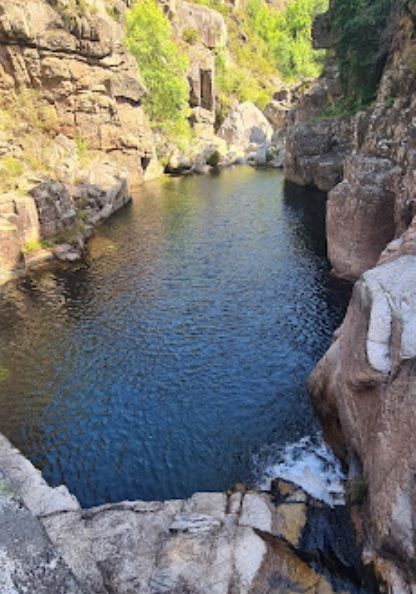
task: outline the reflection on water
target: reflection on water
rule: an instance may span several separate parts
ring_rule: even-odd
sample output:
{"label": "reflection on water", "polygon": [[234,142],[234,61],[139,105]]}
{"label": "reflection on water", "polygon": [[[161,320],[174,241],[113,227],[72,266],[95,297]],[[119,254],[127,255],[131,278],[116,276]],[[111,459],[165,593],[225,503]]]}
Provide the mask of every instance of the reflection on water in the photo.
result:
{"label": "reflection on water", "polygon": [[324,201],[320,195],[284,186],[281,174],[240,168],[211,176],[166,179],[143,186],[135,201],[100,229],[90,248],[89,262],[77,269],[39,275],[21,283],[2,298],[0,310],[0,367],[8,371],[0,377],[0,429],[40,467],[51,484],[66,483],[85,506],[123,499],[161,499],[187,496],[196,491],[224,489],[236,481],[251,480],[253,456],[265,445],[285,445],[317,430],[303,382],[328,343],[344,312],[349,291],[329,279],[324,237]]}

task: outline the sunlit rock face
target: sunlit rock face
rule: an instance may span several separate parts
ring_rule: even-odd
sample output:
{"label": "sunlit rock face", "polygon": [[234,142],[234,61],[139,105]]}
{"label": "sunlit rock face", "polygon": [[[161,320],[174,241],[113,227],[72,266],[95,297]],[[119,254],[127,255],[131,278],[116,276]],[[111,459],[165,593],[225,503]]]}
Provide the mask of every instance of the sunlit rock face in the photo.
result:
{"label": "sunlit rock face", "polygon": [[375,265],[382,250],[395,236],[395,197],[393,189],[395,177],[400,176],[401,170],[388,159],[379,159],[360,155],[348,158],[344,164],[344,179],[329,193],[327,205],[327,225],[328,255],[336,275],[353,280],[359,277],[361,273]]}
{"label": "sunlit rock face", "polygon": [[[96,1],[94,10],[71,12],[71,6],[54,0],[4,0],[0,13],[0,96],[2,107],[12,110],[15,98],[28,90],[27,109],[31,109],[30,98],[46,108],[50,124],[50,146],[45,147],[45,159],[48,163],[48,174],[33,177],[23,170],[27,195],[12,191],[0,197],[0,255],[1,263],[0,284],[31,268],[54,258],[50,251],[37,249],[35,254],[28,254],[27,245],[40,247],[42,241],[53,239],[64,232],[77,244],[78,256],[91,225],[111,214],[130,199],[129,186],[161,174],[156,161],[152,134],[141,103],[146,90],[134,59],[124,49],[122,26],[107,13],[105,2]],[[11,138],[1,131],[0,146],[1,157],[12,159],[26,157],[17,137]],[[79,146],[88,148],[89,164],[83,163],[78,154]],[[77,224],[77,209],[83,212],[84,226]],[[121,1],[120,10],[127,6]]]}
{"label": "sunlit rock face", "polygon": [[361,468],[363,478],[368,488],[368,550],[378,554],[380,570],[392,585],[394,592],[411,592],[410,585],[416,581],[414,561],[415,525],[415,494],[414,471],[416,464],[414,443],[416,431],[415,401],[416,395],[415,367],[416,355],[416,255],[408,255],[414,247],[414,236],[408,235],[385,251],[380,265],[366,272],[356,284],[348,311],[337,338],[310,377],[309,386],[316,408],[322,419],[326,435],[338,453],[351,462],[351,468]]}
{"label": "sunlit rock face", "polygon": [[72,17],[56,2],[41,0],[4,0],[0,17],[0,87],[3,99],[7,99],[7,94],[26,87],[36,89],[45,101],[56,110],[60,131],[70,137],[83,139],[91,149],[106,152],[111,151],[113,160],[119,160],[139,180],[143,174],[142,159],[151,159],[154,155],[151,131],[141,106],[141,100],[146,91],[133,58],[125,50],[123,44],[123,32],[121,26],[107,14],[104,3],[99,2],[94,13],[77,14]]}
{"label": "sunlit rock face", "polygon": [[249,102],[244,102],[232,110],[225,120],[217,134],[229,144],[245,149],[253,145],[261,146],[270,143],[273,134],[273,130],[271,125],[259,109],[253,104]]}

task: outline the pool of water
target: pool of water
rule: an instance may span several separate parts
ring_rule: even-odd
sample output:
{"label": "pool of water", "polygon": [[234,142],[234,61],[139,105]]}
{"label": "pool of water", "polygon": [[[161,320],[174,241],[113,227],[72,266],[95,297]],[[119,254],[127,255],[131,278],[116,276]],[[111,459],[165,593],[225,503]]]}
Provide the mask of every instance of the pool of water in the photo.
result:
{"label": "pool of water", "polygon": [[88,262],[78,268],[38,274],[7,290],[0,300],[0,428],[42,471],[51,484],[65,483],[85,506],[124,499],[162,499],[188,496],[197,491],[225,489],[236,481],[251,481],[256,475],[256,465],[266,448],[283,447],[319,430],[304,385],[306,377],[329,344],[332,333],[343,317],[350,290],[330,279],[325,254],[324,197],[315,192],[284,186],[282,174],[241,167],[210,176],[165,179],[142,186],[133,202],[102,226],[91,244]]}

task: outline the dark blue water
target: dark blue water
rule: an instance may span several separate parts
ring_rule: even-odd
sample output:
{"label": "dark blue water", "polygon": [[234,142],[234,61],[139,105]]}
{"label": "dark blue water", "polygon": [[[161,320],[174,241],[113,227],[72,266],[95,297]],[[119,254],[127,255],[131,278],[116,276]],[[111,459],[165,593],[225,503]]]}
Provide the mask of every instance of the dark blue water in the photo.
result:
{"label": "dark blue water", "polygon": [[123,499],[162,499],[188,496],[196,491],[223,489],[253,476],[253,460],[264,446],[289,443],[318,430],[303,382],[330,342],[331,334],[343,317],[349,291],[329,279],[324,236],[324,200],[320,194],[283,186],[282,174],[239,168],[214,176],[165,179],[142,187],[134,202],[101,228],[96,239],[92,241],[88,263],[77,269],[38,275],[9,290],[0,306],[0,430],[29,456],[53,484],[65,483],[85,506]]}

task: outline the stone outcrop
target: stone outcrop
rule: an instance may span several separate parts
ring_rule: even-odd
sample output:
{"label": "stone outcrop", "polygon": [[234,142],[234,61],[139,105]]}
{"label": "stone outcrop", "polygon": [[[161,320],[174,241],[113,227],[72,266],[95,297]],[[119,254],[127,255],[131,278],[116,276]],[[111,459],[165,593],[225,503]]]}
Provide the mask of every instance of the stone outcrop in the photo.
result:
{"label": "stone outcrop", "polygon": [[71,138],[82,138],[91,150],[111,152],[112,159],[127,168],[136,181],[142,180],[147,165],[154,156],[152,135],[141,104],[141,99],[146,91],[134,60],[124,49],[122,27],[108,15],[103,2],[96,3],[96,11],[84,14],[80,11],[72,16],[65,11],[58,0],[48,3],[44,0],[3,0],[0,15],[0,88],[3,98],[25,87],[36,89],[41,97],[56,113],[59,131]]}
{"label": "stone outcrop", "polygon": [[221,47],[225,47],[227,39],[227,28],[223,17],[220,13],[205,6],[182,0],[176,4],[176,8],[173,13],[175,27],[180,35],[187,29],[194,29],[198,30],[200,42],[206,47],[210,49],[215,49]]}
{"label": "stone outcrop", "polygon": [[[273,495],[247,489],[244,485],[238,485],[228,493],[197,493],[189,499],[163,502],[121,502],[83,510],[65,487],[50,488],[39,473],[4,437],[0,436],[0,560],[6,569],[0,576],[0,594],[28,591],[32,594],[57,593],[88,594],[158,594],[164,592],[183,594],[257,594],[261,592],[310,592],[314,594],[333,594],[335,590],[328,577],[315,570],[311,562],[319,553],[320,546],[308,528],[308,518],[315,518],[322,527],[331,508],[310,499],[299,487],[283,481],[274,481]],[[351,550],[344,561],[350,572],[354,570],[356,551]],[[324,540],[331,544],[331,536],[325,533]],[[334,540],[330,547],[338,548]]]}
{"label": "stone outcrop", "polygon": [[326,436],[335,449],[350,465],[351,472],[360,474],[368,489],[366,537],[368,557],[375,557],[380,574],[390,583],[394,594],[412,593],[416,585],[415,549],[416,531],[414,520],[416,513],[414,476],[416,465],[414,438],[416,431],[416,418],[414,414],[416,354],[416,255],[401,255],[415,249],[414,236],[409,233],[400,242],[395,242],[383,256],[381,264],[365,273],[356,284],[347,314],[335,341],[310,377],[309,387],[316,408],[322,419]]}
{"label": "stone outcrop", "polygon": [[[355,281],[362,272],[375,264],[386,244],[394,237],[399,237],[410,223],[415,213],[416,195],[415,191],[416,151],[414,124],[416,113],[416,81],[413,65],[416,55],[414,28],[415,7],[408,2],[396,16],[389,27],[396,32],[392,37],[389,57],[381,80],[375,105],[353,116],[335,119],[323,119],[323,110],[332,105],[340,96],[339,76],[331,53],[323,76],[300,101],[294,117],[298,124],[288,132],[285,162],[285,175],[287,179],[301,185],[313,185],[330,193],[328,204],[328,241],[329,257],[337,275]],[[329,14],[319,17],[314,31],[316,47],[328,47],[331,37]]]}
{"label": "stone outcrop", "polygon": [[[130,200],[130,186],[159,175],[152,134],[141,103],[146,91],[135,61],[124,49],[122,26],[108,14],[105,2],[96,0],[93,11],[88,3],[77,8],[57,0],[5,0],[0,6],[0,101],[4,116],[13,121],[16,105],[21,123],[15,121],[11,130],[4,126],[0,132],[0,156],[5,164],[18,165],[16,183],[0,196],[0,285],[30,268],[54,260],[54,256],[71,259],[79,258],[86,238],[91,234],[92,225],[107,217]],[[66,248],[43,249],[46,240],[48,244],[63,242]],[[120,14],[127,5],[120,1],[117,5]],[[36,115],[26,117],[25,113],[31,110]]]}
{"label": "stone outcrop", "polygon": [[349,119],[345,119],[336,122],[332,120],[323,120],[315,124],[304,124],[290,129],[287,134],[284,173],[287,180],[302,186],[315,186],[323,191],[328,191],[335,187],[343,178],[343,165],[346,158],[351,152],[353,139],[353,128]]}
{"label": "stone outcrop", "polygon": [[270,143],[273,132],[272,127],[260,110],[250,102],[244,102],[231,111],[220,128],[218,132],[219,137],[223,139],[229,144],[244,149],[248,148],[251,145],[263,146]]}
{"label": "stone outcrop", "polygon": [[394,185],[395,177],[400,176],[400,168],[389,160],[357,155],[344,160],[344,179],[328,194],[327,211],[327,225],[328,255],[336,275],[348,279],[355,280],[366,270],[374,266],[386,244],[392,240],[395,234],[395,202]]}

